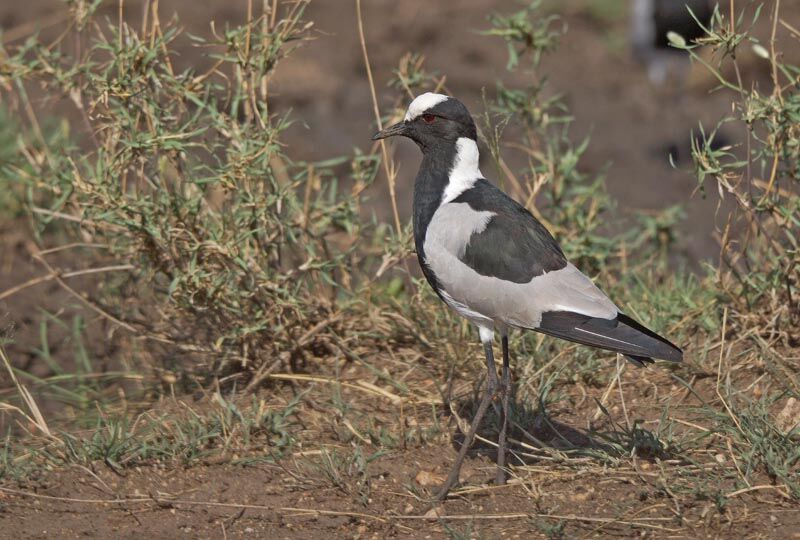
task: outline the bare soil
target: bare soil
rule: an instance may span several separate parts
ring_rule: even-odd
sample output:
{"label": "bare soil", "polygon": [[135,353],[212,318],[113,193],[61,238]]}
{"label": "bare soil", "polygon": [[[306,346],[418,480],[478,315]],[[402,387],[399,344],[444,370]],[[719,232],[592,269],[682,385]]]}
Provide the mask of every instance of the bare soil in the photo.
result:
{"label": "bare soil", "polygon": [[[494,456],[489,444],[479,444],[462,469],[462,485],[436,514],[425,500],[448,471],[461,438],[452,415],[432,414],[422,389],[431,389],[431,381],[411,381],[421,393],[408,400],[402,413],[393,402],[361,390],[343,388],[342,398],[351,408],[347,427],[335,414],[321,412],[306,403],[324,403],[332,397],[328,385],[302,384],[308,393],[298,413],[297,445],[292,454],[274,463],[230,464],[237,456],[219,456],[189,467],[168,462],[116,470],[101,462],[49,471],[17,483],[6,482],[0,492],[0,516],[4,537],[29,538],[184,538],[533,538],[633,537],[656,538],[798,538],[800,509],[763,475],[751,490],[736,490],[730,454],[670,448],[649,455],[644,450],[613,463],[589,456],[561,462],[546,450],[601,449],[624,425],[625,413],[649,429],[657,429],[659,409],[672,402],[671,417],[681,419],[689,435],[702,421],[692,415],[701,402],[659,369],[627,369],[622,377],[625,410],[615,388],[604,401],[616,425],[596,413],[595,400],[603,400],[606,387],[579,384],[544,417],[532,411],[515,429],[511,439],[526,441],[522,429],[541,443],[539,452],[515,444],[514,473],[507,486],[493,486]],[[363,476],[349,467],[326,468],[323,464],[353,455],[358,437],[367,455],[377,449],[365,435],[376,426],[398,431],[401,422],[422,432],[440,422],[441,432],[396,447],[368,462]],[[456,388],[462,400],[454,404],[461,417],[470,418],[472,404],[470,388]],[[353,384],[370,376],[350,366],[342,379]],[[697,384],[702,399],[711,398],[712,384]],[[284,388],[284,397],[262,396],[276,403],[291,397],[291,389]],[[488,425],[480,434],[491,441],[497,434]],[[715,498],[719,492],[729,495],[722,506]]]}
{"label": "bare soil", "polygon": [[[123,479],[103,468],[93,475],[81,470],[62,471],[44,476],[34,498],[3,492],[4,538],[257,538],[447,538],[448,527],[464,534],[464,538],[517,538],[548,537],[548,529],[561,527],[563,538],[591,537],[704,538],[796,538],[800,520],[797,509],[763,496],[732,504],[728,513],[718,514],[712,502],[696,503],[692,508],[683,507],[683,521],[675,518],[675,506],[684,502],[653,494],[634,472],[622,472],[599,481],[591,475],[564,475],[550,467],[543,467],[524,488],[517,486],[494,490],[484,485],[484,492],[447,503],[442,518],[425,518],[425,507],[402,493],[402,485],[409,482],[409,464],[426,467],[445,464],[429,462],[430,449],[384,457],[371,473],[375,491],[367,506],[355,504],[335,488],[299,490],[294,479],[276,466],[196,466],[189,469],[143,468],[127,472]],[[485,459],[471,465],[488,466]],[[121,495],[127,500],[113,500]]]}

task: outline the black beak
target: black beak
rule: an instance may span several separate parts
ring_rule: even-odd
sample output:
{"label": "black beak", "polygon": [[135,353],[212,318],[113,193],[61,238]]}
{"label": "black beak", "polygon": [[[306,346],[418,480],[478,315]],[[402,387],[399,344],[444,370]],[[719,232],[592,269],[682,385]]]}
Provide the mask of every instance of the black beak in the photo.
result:
{"label": "black beak", "polygon": [[408,124],[404,121],[393,125],[383,130],[376,133],[372,136],[372,140],[377,140],[399,135],[406,135],[408,131]]}

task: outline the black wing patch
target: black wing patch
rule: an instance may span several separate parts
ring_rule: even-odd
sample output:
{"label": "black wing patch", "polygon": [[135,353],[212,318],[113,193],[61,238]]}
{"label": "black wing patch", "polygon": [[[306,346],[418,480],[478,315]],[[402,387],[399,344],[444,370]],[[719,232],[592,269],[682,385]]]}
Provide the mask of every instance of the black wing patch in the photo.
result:
{"label": "black wing patch", "polygon": [[682,351],[672,343],[622,313],[618,314],[616,319],[602,319],[565,311],[543,313],[541,323],[535,330],[570,341],[603,349],[624,354],[636,363],[641,365],[653,358],[677,362],[682,361]]}
{"label": "black wing patch", "polygon": [[495,214],[491,219],[484,230],[472,236],[460,260],[482,275],[489,276],[517,283],[526,283],[535,277],[544,273],[561,269],[566,266],[567,261],[562,251],[548,230],[522,206],[487,181],[482,179],[451,202],[456,203],[468,203],[475,211],[490,211]]}

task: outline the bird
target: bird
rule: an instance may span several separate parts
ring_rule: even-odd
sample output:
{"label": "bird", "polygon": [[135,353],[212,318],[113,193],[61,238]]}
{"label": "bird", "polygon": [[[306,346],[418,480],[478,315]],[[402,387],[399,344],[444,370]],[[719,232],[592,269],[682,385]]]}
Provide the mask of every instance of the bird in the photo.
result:
{"label": "bird", "polygon": [[705,31],[698,22],[708,26],[714,13],[709,0],[631,0],[630,34],[634,55],[647,66],[648,76],[653,84],[663,84],[672,70],[688,64],[688,55],[685,51],[671,47],[668,35],[671,31],[680,35],[688,44],[705,35]]}
{"label": "bird", "polygon": [[[487,371],[487,387],[448,477],[435,495],[434,501],[443,501],[453,486],[458,483],[460,468],[489,404],[499,397],[502,407],[498,443],[496,484],[506,482],[505,456],[511,379],[509,351],[509,329],[532,330],[573,342],[623,354],[633,363],[642,366],[656,359],[679,362],[683,359],[681,349],[623,313],[590,279],[571,264],[550,232],[523,206],[487,180],[479,169],[479,151],[476,125],[466,106],[459,99],[428,91],[416,97],[409,105],[403,120],[374,134],[373,141],[401,135],[414,141],[422,152],[422,161],[414,184],[412,216],[416,254],[424,277],[444,303],[476,326],[484,352]],[[498,378],[493,351],[494,333],[499,332],[502,349],[502,375]]]}

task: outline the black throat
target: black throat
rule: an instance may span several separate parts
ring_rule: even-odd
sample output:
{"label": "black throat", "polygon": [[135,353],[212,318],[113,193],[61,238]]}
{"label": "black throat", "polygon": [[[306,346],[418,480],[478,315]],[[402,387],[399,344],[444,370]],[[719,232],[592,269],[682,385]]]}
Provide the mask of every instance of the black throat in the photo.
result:
{"label": "black throat", "polygon": [[455,142],[442,142],[434,147],[420,147],[423,151],[423,159],[415,181],[413,203],[413,224],[415,245],[418,261],[421,269],[427,280],[437,294],[441,297],[442,293],[442,288],[435,274],[426,262],[424,246],[427,231],[434,214],[440,206],[449,181],[449,175],[457,155],[457,150]]}
{"label": "black throat", "polygon": [[444,192],[449,182],[449,174],[453,166],[457,153],[455,142],[443,141],[439,145],[423,148],[423,159],[414,185],[413,206],[413,223],[415,246],[420,264],[427,273],[424,262],[424,243],[427,230],[434,214],[441,204]]}

